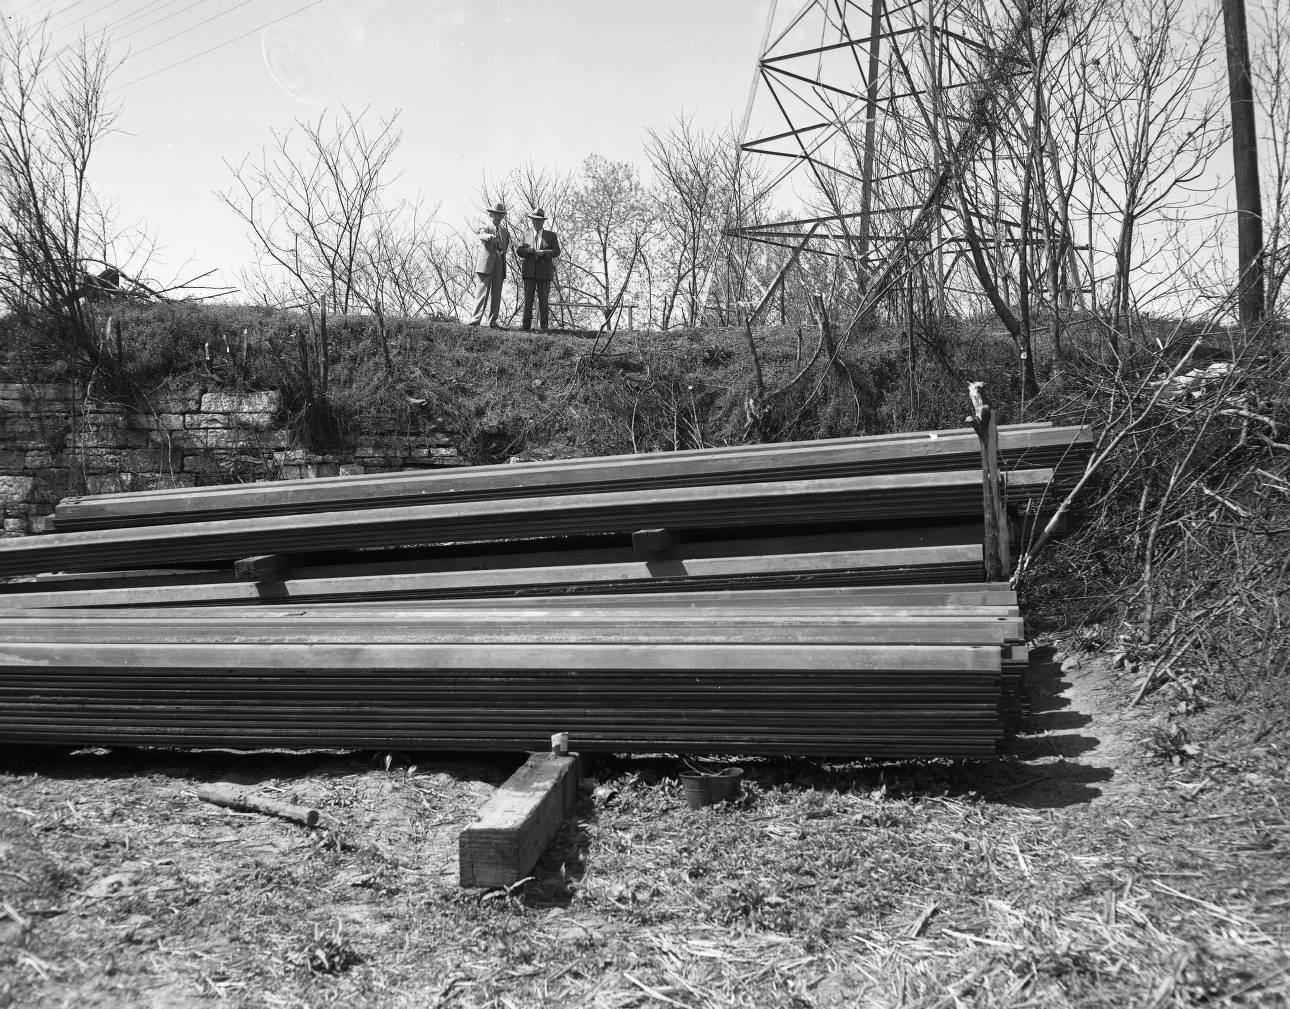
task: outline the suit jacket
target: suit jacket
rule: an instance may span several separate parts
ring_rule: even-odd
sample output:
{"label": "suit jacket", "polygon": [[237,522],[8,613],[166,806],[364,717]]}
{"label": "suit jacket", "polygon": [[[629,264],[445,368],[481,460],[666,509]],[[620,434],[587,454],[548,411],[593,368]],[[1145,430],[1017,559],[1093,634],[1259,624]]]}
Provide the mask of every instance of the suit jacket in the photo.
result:
{"label": "suit jacket", "polygon": [[483,275],[491,275],[500,260],[502,272],[505,273],[505,253],[510,234],[503,232],[499,235],[499,229],[490,224],[475,234],[482,244],[476,258],[475,273]]}
{"label": "suit jacket", "polygon": [[[527,242],[516,249],[516,257],[520,259],[522,277],[540,280],[553,280],[555,271],[553,260],[560,255],[560,247],[557,235],[553,231],[541,230],[535,243]],[[540,257],[535,254],[540,251],[549,251],[552,255]],[[521,250],[528,250],[529,255],[521,255]]]}

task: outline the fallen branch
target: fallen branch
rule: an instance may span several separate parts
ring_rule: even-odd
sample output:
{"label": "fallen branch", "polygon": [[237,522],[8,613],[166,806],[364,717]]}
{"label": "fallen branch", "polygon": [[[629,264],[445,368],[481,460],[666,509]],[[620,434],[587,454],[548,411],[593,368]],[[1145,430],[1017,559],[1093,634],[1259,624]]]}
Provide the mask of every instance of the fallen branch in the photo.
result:
{"label": "fallen branch", "polygon": [[198,798],[215,805],[240,811],[261,813],[293,821],[310,828],[322,828],[336,833],[336,825],[316,809],[272,798],[256,792],[247,787],[221,783],[197,786],[194,791]]}

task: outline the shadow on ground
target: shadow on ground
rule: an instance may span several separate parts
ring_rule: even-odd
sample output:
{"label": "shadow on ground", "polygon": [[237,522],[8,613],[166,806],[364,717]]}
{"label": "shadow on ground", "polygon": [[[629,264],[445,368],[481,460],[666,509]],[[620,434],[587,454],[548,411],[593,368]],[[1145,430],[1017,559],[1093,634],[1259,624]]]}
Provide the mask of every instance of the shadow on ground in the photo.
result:
{"label": "shadow on ground", "polygon": [[36,774],[59,780],[114,778],[172,778],[193,781],[221,781],[251,786],[270,781],[294,781],[313,777],[359,773],[386,767],[387,755],[395,767],[417,766],[424,772],[436,772],[498,784],[510,775],[522,760],[522,756],[508,753],[475,753],[458,755],[437,753],[410,753],[386,754],[382,752],[333,750],[281,752],[265,751],[146,749],[90,747],[82,748],[19,746],[0,749],[0,773]]}

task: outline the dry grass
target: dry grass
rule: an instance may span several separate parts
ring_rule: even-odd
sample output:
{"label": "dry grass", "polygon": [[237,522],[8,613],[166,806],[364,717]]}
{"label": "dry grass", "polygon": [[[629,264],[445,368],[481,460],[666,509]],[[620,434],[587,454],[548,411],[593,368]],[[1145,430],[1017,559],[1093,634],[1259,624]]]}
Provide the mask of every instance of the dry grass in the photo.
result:
{"label": "dry grass", "polygon": [[[384,762],[361,755],[9,754],[0,783],[0,1005],[7,1006],[748,1006],[1197,1006],[1286,1004],[1290,883],[1285,739],[1239,758],[1207,753],[1179,764],[1149,762],[1116,715],[1125,698],[1096,663],[1062,675],[1049,663],[1036,680],[1034,720],[1012,756],[993,764],[854,765],[782,760],[746,761],[745,793],[737,803],[698,811],[686,809],[672,757],[603,760],[592,768],[606,790],[587,798],[530,881],[510,892],[461,892],[455,885],[455,833],[516,761]],[[358,851],[337,850],[294,824],[209,807],[183,791],[197,781],[231,776],[299,796],[351,825]]]}

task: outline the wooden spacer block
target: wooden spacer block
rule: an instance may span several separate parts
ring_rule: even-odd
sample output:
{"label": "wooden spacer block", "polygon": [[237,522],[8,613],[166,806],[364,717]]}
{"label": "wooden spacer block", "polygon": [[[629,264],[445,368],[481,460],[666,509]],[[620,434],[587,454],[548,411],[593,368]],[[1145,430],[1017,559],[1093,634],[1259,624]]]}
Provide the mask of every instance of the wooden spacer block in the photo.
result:
{"label": "wooden spacer block", "polygon": [[661,553],[673,545],[675,541],[671,530],[664,528],[639,529],[632,533],[632,546],[637,555],[649,555]]}
{"label": "wooden spacer block", "polygon": [[240,581],[264,581],[278,579],[290,566],[290,558],[282,554],[269,554],[246,557],[235,560],[234,565],[235,578]]}
{"label": "wooden spacer block", "polygon": [[459,836],[459,882],[462,887],[510,887],[529,874],[565,819],[571,814],[577,799],[577,754],[532,753],[527,760],[482,807],[474,823],[464,829]]}

